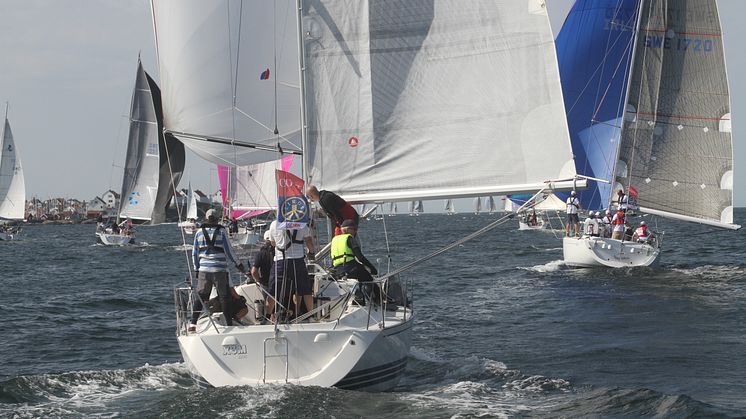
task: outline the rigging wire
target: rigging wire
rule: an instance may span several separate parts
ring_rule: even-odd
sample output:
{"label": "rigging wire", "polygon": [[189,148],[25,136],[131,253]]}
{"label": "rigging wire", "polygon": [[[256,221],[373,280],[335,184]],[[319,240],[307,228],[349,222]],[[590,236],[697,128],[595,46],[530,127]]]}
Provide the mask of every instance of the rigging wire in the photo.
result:
{"label": "rigging wire", "polygon": [[[427,255],[405,265],[395,270],[377,278],[378,282],[395,276],[439,255],[459,246],[494,229],[515,217],[515,213],[510,213],[476,231],[437,250]],[[532,200],[539,196],[551,186],[547,185],[536,193],[531,199]],[[526,207],[525,203],[515,211],[519,211]]]}

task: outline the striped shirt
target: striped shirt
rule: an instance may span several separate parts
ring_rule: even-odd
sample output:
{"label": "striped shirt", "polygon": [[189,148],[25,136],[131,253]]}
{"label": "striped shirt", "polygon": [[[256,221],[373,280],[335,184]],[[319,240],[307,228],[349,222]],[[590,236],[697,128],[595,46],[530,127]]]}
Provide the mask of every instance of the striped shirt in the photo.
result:
{"label": "striped shirt", "polygon": [[[221,228],[219,233],[215,239],[214,246],[216,247],[207,250],[208,244],[202,228],[199,228],[195,235],[192,255],[193,257],[194,270],[197,272],[228,272],[227,263],[228,259],[235,265],[239,264],[233,253],[229,240],[224,228]],[[212,238],[214,234],[215,227],[206,227],[207,234]]]}

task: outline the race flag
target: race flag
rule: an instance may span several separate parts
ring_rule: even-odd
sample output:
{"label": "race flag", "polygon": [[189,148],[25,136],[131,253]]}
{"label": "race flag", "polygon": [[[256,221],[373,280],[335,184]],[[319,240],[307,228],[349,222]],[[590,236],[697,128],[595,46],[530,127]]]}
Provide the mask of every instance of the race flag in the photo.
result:
{"label": "race flag", "polygon": [[260,74],[260,80],[269,80],[270,76],[270,71],[268,67],[267,69]]}
{"label": "race flag", "polygon": [[279,229],[299,229],[305,227],[310,221],[310,208],[307,200],[304,194],[304,184],[303,180],[292,174],[286,171],[276,170],[276,176],[278,196],[278,202],[277,221]]}

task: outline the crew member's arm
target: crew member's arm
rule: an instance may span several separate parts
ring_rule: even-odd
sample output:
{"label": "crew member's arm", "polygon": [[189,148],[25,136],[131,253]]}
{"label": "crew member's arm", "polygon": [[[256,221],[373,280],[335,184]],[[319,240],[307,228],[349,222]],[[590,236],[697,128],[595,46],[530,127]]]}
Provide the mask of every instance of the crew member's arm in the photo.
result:
{"label": "crew member's arm", "polygon": [[308,253],[309,259],[314,260],[315,258],[315,249],[312,236],[310,234],[304,238],[305,245],[308,250]]}
{"label": "crew member's arm", "polygon": [[193,259],[193,263],[194,271],[197,272],[199,271],[199,249],[200,245],[199,244],[200,240],[199,239],[202,233],[201,230],[195,233],[192,255]]}
{"label": "crew member's arm", "polygon": [[256,282],[260,282],[260,275],[258,267],[261,263],[261,259],[262,257],[263,251],[259,251],[261,252],[258,252],[254,259],[250,272],[251,278],[253,278]]}
{"label": "crew member's arm", "polygon": [[377,275],[378,273],[375,267],[362,253],[359,243],[351,237],[348,237],[347,242],[348,247],[352,249],[353,253],[358,260],[364,265],[369,268],[373,275]]}

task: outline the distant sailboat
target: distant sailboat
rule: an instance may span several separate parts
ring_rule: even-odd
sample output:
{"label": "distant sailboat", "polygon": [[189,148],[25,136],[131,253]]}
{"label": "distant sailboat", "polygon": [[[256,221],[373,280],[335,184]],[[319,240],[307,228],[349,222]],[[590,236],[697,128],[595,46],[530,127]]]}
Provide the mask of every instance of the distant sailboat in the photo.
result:
{"label": "distant sailboat", "polygon": [[396,215],[398,211],[397,204],[396,202],[391,202],[389,206],[389,216],[394,216]]}
{"label": "distant sailboat", "polygon": [[[638,202],[628,207],[644,213],[731,229],[740,228],[733,221],[733,160],[729,87],[726,73],[722,36],[716,1],[667,2],[654,0],[577,0],[557,39],[559,62],[573,147],[579,173],[606,180],[609,184],[597,183],[579,194],[582,207],[592,210],[612,207],[615,192],[622,190]],[[563,244],[565,262],[572,266],[599,266],[622,267],[651,265],[659,257],[660,235],[644,242],[597,237],[565,238]],[[629,221],[632,210],[624,217]]]}
{"label": "distant sailboat", "polygon": [[14,240],[18,238],[19,230],[15,227],[6,226],[5,222],[13,220],[23,220],[25,215],[25,199],[26,195],[24,175],[19,154],[15,144],[8,117],[8,105],[6,104],[5,114],[0,141],[2,152],[0,156],[0,241]]}
{"label": "distant sailboat", "polygon": [[423,211],[423,207],[424,209],[423,202],[420,200],[416,200],[418,201],[414,201],[410,202],[410,216],[419,216]]}
{"label": "distant sailboat", "polygon": [[482,210],[482,199],[481,197],[477,197],[475,198],[474,199],[474,204],[475,214],[480,214],[480,213]]}
{"label": "distant sailboat", "polygon": [[447,199],[445,205],[445,211],[447,215],[452,215],[456,214],[455,206],[454,203],[452,199]]}
{"label": "distant sailboat", "polygon": [[493,214],[497,212],[497,206],[492,196],[489,196],[485,198],[485,205],[489,214]]}
{"label": "distant sailboat", "polygon": [[116,228],[113,224],[120,224],[121,219],[127,219],[133,222],[156,224],[165,221],[165,211],[174,187],[178,182],[183,171],[185,155],[183,146],[170,135],[163,136],[162,127],[162,113],[160,101],[160,91],[155,82],[144,70],[139,57],[132,97],[128,141],[121,191],[121,198],[116,220],[110,220],[109,224],[99,225],[96,232],[97,240],[104,245],[122,245],[134,243],[135,237],[134,230],[127,225],[122,228]]}
{"label": "distant sailboat", "polygon": [[185,217],[185,221],[180,222],[179,225],[184,231],[184,233],[189,234],[193,234],[198,227],[197,221],[198,215],[198,211],[197,200],[190,183],[188,187],[187,200],[187,209]]}

